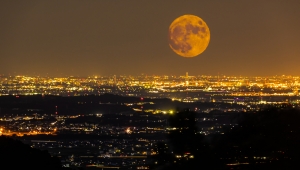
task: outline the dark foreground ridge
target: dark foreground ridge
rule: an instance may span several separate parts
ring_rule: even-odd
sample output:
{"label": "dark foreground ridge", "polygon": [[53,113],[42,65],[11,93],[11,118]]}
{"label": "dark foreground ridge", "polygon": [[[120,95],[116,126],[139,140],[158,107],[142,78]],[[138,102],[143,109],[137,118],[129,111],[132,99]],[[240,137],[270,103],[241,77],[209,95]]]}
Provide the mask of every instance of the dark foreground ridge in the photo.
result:
{"label": "dark foreground ridge", "polygon": [[51,157],[51,155],[47,152],[49,151],[42,151],[38,149],[31,148],[30,146],[25,144],[18,140],[15,140],[11,138],[4,136],[0,136],[0,163],[1,161],[0,169],[21,169],[19,168],[26,169],[38,169],[57,170],[62,169],[62,168],[60,160],[56,157]]}

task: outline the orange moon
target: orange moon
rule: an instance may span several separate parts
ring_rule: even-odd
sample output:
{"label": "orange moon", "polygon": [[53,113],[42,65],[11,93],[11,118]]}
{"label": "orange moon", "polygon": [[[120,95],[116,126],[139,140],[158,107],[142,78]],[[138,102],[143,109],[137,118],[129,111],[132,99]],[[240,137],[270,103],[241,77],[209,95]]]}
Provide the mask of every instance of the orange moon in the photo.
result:
{"label": "orange moon", "polygon": [[183,57],[185,57],[189,58],[197,56],[205,51],[210,41],[210,31],[207,25],[202,19],[197,16],[193,15],[184,15],[177,18],[173,21],[169,27],[169,45],[172,50],[177,54]]}

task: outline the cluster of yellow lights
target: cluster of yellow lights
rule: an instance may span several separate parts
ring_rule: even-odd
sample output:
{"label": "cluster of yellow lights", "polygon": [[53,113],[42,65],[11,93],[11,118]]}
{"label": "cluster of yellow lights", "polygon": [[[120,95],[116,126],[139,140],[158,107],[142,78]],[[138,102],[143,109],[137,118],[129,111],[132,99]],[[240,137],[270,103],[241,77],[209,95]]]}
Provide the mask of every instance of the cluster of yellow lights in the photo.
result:
{"label": "cluster of yellow lights", "polygon": [[124,131],[128,134],[131,134],[132,132],[129,127]]}

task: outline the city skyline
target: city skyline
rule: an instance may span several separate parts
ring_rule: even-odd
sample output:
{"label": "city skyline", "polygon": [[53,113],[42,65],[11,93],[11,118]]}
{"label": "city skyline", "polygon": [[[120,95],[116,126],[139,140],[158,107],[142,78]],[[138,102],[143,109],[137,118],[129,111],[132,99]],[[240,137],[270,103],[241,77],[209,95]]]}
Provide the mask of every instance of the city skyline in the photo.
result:
{"label": "city skyline", "polygon": [[[169,2],[148,2],[132,1],[124,2],[102,1],[37,1],[31,0],[26,2],[20,1],[6,1],[0,2],[0,22],[1,26],[0,37],[0,75],[21,75],[58,77],[62,76],[115,75],[138,75],[142,73],[146,75],[184,75],[185,71],[192,75],[209,75],[252,76],[298,75],[300,71],[297,67],[300,38],[299,30],[300,26],[299,12],[300,2],[294,0],[284,4],[279,1],[265,2],[255,0],[245,2],[229,1],[223,2],[173,1],[171,5]],[[191,14],[199,16],[205,20],[211,32],[211,42],[204,53],[194,58],[183,58],[174,53],[170,48],[168,42],[168,28],[174,19],[185,14]]]}

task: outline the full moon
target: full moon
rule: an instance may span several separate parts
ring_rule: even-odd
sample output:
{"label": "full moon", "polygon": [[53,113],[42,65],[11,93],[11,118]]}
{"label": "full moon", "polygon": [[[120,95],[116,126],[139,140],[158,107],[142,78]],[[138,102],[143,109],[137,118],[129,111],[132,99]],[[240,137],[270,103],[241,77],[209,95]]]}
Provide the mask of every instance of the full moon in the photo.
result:
{"label": "full moon", "polygon": [[171,24],[169,28],[169,45],[172,50],[179,55],[183,57],[187,57],[188,58],[197,56],[200,54],[204,52],[208,45],[210,40],[210,31],[207,25],[202,19],[197,16],[193,15],[184,15],[175,19]]}

